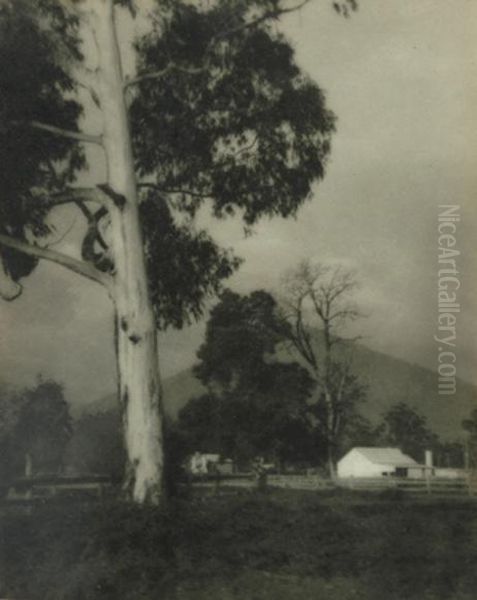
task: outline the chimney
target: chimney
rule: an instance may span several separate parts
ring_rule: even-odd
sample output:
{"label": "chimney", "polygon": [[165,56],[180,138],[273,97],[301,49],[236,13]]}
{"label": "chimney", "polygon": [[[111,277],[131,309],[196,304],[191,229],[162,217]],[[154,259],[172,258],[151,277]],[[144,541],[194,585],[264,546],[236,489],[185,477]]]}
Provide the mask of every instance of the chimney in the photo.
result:
{"label": "chimney", "polygon": [[425,450],[425,463],[426,467],[431,468],[433,467],[433,458],[432,451],[430,450]]}

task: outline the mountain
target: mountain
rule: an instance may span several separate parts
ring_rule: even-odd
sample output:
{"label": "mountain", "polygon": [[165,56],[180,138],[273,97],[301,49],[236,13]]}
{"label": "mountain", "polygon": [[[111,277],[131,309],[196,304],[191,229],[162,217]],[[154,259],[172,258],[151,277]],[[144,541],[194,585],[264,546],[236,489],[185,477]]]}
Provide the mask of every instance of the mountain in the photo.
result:
{"label": "mountain", "polygon": [[[186,405],[189,399],[205,392],[205,389],[199,381],[194,376],[191,368],[182,371],[175,375],[168,378],[164,379],[162,383],[164,395],[164,401],[166,413],[172,418],[176,418],[181,408]],[[90,413],[99,412],[105,412],[116,408],[117,402],[117,398],[116,394],[109,394],[75,409],[77,416]]]}
{"label": "mountain", "polygon": [[362,405],[360,413],[376,423],[390,407],[399,402],[404,402],[428,419],[429,427],[443,439],[456,440],[463,437],[462,422],[477,405],[477,387],[461,379],[457,379],[457,389],[455,395],[439,395],[437,387],[438,377],[436,372],[381,353],[372,351],[364,346],[359,346],[353,361],[353,371],[361,376],[368,386],[367,401]]}
{"label": "mountain", "polygon": [[[477,387],[460,379],[457,380],[457,390],[455,395],[438,395],[437,386],[437,374],[429,369],[372,350],[361,344],[355,344],[353,352],[352,369],[368,387],[367,401],[360,406],[360,413],[375,423],[379,422],[382,416],[391,406],[400,402],[404,402],[426,417],[432,430],[445,440],[458,440],[463,434],[461,423],[477,405]],[[192,369],[187,369],[163,381],[166,413],[172,418],[176,418],[178,413],[191,397],[204,393],[205,389],[193,374]],[[113,394],[104,397],[82,408],[82,413],[110,410],[116,405],[116,398]],[[287,351],[282,349],[278,354],[279,360],[291,360],[295,358]]]}

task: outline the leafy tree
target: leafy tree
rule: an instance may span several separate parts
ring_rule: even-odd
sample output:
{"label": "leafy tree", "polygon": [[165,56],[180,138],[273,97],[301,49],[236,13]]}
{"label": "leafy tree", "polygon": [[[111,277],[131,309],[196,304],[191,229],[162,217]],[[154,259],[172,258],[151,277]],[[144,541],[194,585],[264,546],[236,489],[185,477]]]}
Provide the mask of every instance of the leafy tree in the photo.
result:
{"label": "leafy tree", "polygon": [[210,394],[205,394],[201,396],[192,398],[188,402],[179,412],[176,431],[184,457],[196,451],[213,453],[226,454],[228,449],[224,441],[226,433],[223,427],[222,404],[220,400],[217,396]]}
{"label": "leafy tree", "polygon": [[[281,15],[307,3],[287,6],[279,0],[219,0],[202,7],[179,0],[158,0],[150,20],[151,30],[134,42],[138,73],[129,80],[124,79],[116,23],[119,12],[128,10],[133,19],[140,7],[131,0],[38,0],[5,0],[0,7],[0,213],[1,295],[12,300],[21,293],[20,279],[30,273],[40,260],[50,260],[105,287],[114,304],[119,393],[127,458],[125,487],[137,502],[159,503],[162,493],[163,448],[161,387],[159,379],[156,328],[179,325],[201,314],[205,297],[218,291],[222,282],[239,265],[236,258],[217,246],[205,232],[195,230],[190,220],[207,200],[217,218],[237,211],[249,227],[264,215],[292,215],[309,196],[312,184],[323,177],[335,120],[325,105],[323,93],[296,65],[291,47],[271,25]],[[67,204],[84,216],[84,233],[79,250],[81,260],[52,248],[47,216],[58,204]],[[104,152],[106,171],[95,187],[85,189],[73,186],[77,172],[85,166],[84,144],[96,145]],[[97,51],[92,70],[82,54],[85,31],[92,33]],[[89,123],[92,111],[98,111],[102,132],[79,131],[80,115]],[[355,6],[354,0],[333,3],[342,15]],[[79,85],[90,92],[91,102],[80,102]]]}
{"label": "leafy tree", "polygon": [[468,433],[471,438],[477,438],[477,409],[474,409],[470,414],[468,418],[462,421],[462,426],[464,430]]}
{"label": "leafy tree", "polygon": [[383,424],[374,425],[370,420],[355,412],[347,418],[347,424],[339,440],[339,451],[342,456],[355,447],[373,447],[383,445]]}
{"label": "leafy tree", "polygon": [[[324,441],[327,466],[332,475],[334,473],[330,464],[330,453],[333,466],[336,454],[351,436],[365,437],[366,423],[358,414],[357,410],[360,404],[365,401],[367,388],[357,376],[352,373],[350,363],[337,360],[328,365],[330,375],[328,381],[329,397],[319,383],[318,397],[311,404],[309,409],[314,421],[314,428],[318,437]],[[330,421],[330,397],[333,402],[331,408],[332,417]]]}
{"label": "leafy tree", "polygon": [[179,415],[179,424],[188,439],[191,450],[214,450],[240,461],[248,461],[259,453],[279,461],[303,459],[308,449],[309,431],[307,400],[311,394],[313,382],[306,370],[295,362],[279,362],[275,356],[276,346],[284,340],[277,333],[279,324],[276,304],[272,296],[263,291],[256,291],[247,296],[242,296],[227,290],[221,296],[220,302],[212,311],[207,325],[205,342],[198,351],[200,362],[195,369],[197,376],[210,390],[208,394],[192,400]]}
{"label": "leafy tree", "polygon": [[[435,452],[435,464],[439,466],[451,468],[464,468],[466,465],[466,449],[464,444],[460,442],[450,441],[448,442],[441,442]],[[472,457],[471,451],[476,449],[470,443],[468,449],[470,456],[467,458],[474,459],[474,465],[475,463],[475,453]]]}
{"label": "leafy tree", "polygon": [[391,407],[385,414],[383,420],[383,440],[388,444],[392,446],[396,446],[419,462],[423,461],[424,453],[426,449],[438,449],[439,445],[438,437],[429,429],[426,418],[419,414],[406,404],[402,402]]}
{"label": "leafy tree", "polygon": [[84,415],[74,423],[74,431],[65,453],[65,463],[76,471],[82,473],[91,473],[106,474],[117,480],[122,478],[124,467],[124,446],[119,412],[110,411]]}
{"label": "leafy tree", "polygon": [[275,299],[268,293],[261,290],[252,292],[249,296],[243,296],[226,289],[220,296],[220,302],[212,309],[206,328],[205,340],[196,354],[200,361],[194,369],[196,375],[205,384],[215,386],[221,390],[228,391],[245,387],[251,379],[258,377],[262,373],[265,363],[265,357],[272,356],[276,346],[281,340],[279,332],[279,322],[277,316]]}
{"label": "leafy tree", "polygon": [[57,472],[62,468],[64,452],[72,433],[72,427],[68,404],[64,396],[63,386],[52,380],[40,380],[35,387],[23,391],[24,402],[17,425],[15,435],[17,447],[31,457],[32,472]]}
{"label": "leafy tree", "polygon": [[16,465],[14,448],[15,438],[15,434],[20,413],[24,403],[24,398],[6,387],[2,385],[0,389],[0,475],[2,482],[8,481],[15,473],[15,469]]}
{"label": "leafy tree", "polygon": [[353,339],[343,340],[342,329],[349,322],[358,318],[360,314],[351,299],[357,287],[357,281],[354,273],[339,266],[333,267],[305,260],[286,274],[283,280],[283,298],[282,302],[283,332],[310,370],[317,384],[315,408],[317,427],[326,441],[327,464],[330,475],[334,478],[335,470],[335,454],[347,420],[353,413],[355,405],[365,399],[365,387],[353,373],[351,367],[351,355]]}
{"label": "leafy tree", "polygon": [[44,472],[57,473],[62,469],[65,449],[72,433],[71,419],[68,405],[65,399],[62,386],[55,381],[40,379],[35,386],[16,393],[10,393],[0,396],[0,445],[2,449],[2,472],[7,477],[24,474],[26,466],[32,473]]}

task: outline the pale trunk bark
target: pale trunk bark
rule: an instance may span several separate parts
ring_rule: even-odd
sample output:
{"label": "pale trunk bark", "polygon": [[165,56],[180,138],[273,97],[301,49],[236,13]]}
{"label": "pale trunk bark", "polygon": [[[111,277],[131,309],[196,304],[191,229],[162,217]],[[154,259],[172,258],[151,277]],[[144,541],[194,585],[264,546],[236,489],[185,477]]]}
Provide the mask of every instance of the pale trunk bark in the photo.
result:
{"label": "pale trunk bark", "polygon": [[157,340],[154,313],[149,296],[142,236],[138,211],[138,199],[128,118],[124,95],[122,71],[115,26],[112,0],[90,0],[93,16],[92,24],[98,49],[99,63],[99,86],[103,123],[103,139],[108,171],[108,182],[113,191],[124,198],[124,204],[111,207],[111,248],[115,267],[114,284],[116,346],[120,401],[122,412],[127,460],[125,487],[133,500],[139,503],[159,503],[163,493],[163,455],[162,402],[158,363]]}

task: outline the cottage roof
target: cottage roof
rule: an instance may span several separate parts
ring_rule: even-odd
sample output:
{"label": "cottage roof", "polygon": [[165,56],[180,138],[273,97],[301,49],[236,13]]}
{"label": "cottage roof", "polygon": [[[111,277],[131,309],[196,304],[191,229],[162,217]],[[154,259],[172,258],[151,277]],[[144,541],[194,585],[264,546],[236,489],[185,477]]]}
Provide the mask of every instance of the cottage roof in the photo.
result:
{"label": "cottage roof", "polygon": [[202,460],[206,460],[214,462],[218,462],[220,458],[220,454],[206,453],[202,453],[198,451],[193,455],[193,457],[198,458]]}
{"label": "cottage roof", "polygon": [[353,449],[366,457],[369,461],[375,464],[392,465],[398,467],[404,467],[419,466],[417,462],[409,456],[403,453],[400,449],[396,448],[358,447]]}

